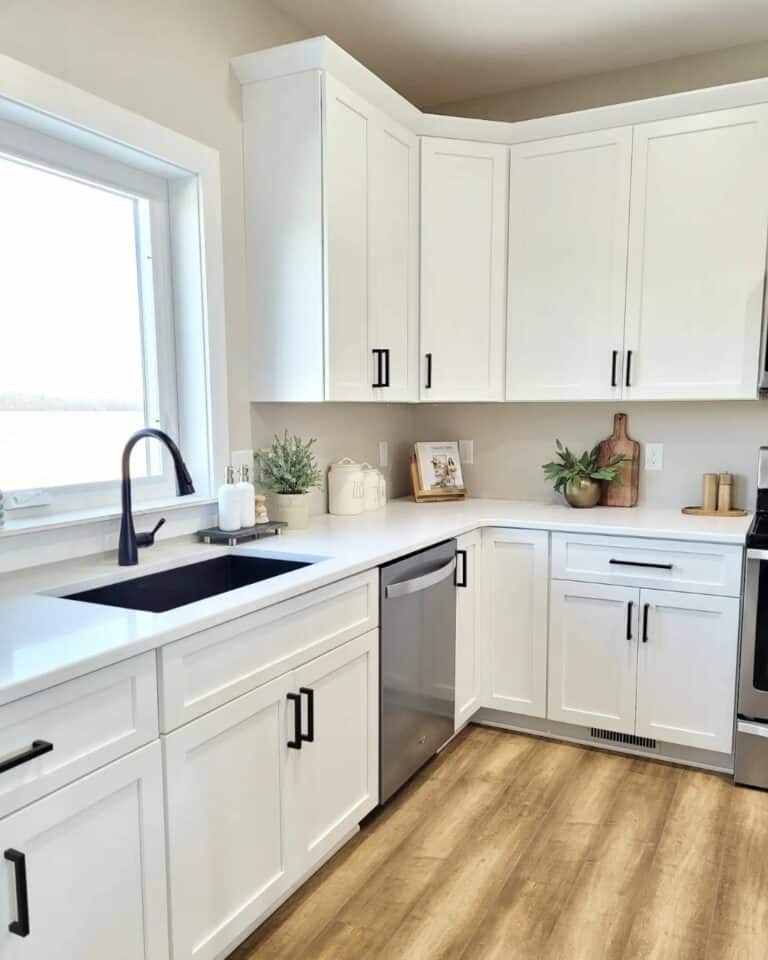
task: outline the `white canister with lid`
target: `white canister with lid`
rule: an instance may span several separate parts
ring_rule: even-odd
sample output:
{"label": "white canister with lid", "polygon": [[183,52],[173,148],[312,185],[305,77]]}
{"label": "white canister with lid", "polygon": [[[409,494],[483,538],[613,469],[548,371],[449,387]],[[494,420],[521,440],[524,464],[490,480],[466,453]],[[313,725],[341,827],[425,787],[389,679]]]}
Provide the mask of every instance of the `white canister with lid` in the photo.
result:
{"label": "white canister with lid", "polygon": [[361,514],[364,509],[364,472],[361,464],[349,458],[345,457],[331,465],[329,469],[329,514],[344,516],[351,516]]}
{"label": "white canister with lid", "polygon": [[362,463],[363,472],[364,492],[364,507],[366,511],[370,511],[377,510],[380,506],[380,475],[378,471],[368,463]]}

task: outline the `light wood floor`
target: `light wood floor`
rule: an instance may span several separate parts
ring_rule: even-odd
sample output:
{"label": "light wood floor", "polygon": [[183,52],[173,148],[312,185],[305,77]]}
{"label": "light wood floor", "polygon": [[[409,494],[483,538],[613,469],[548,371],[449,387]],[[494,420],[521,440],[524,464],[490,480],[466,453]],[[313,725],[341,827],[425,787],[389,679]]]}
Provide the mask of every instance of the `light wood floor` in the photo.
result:
{"label": "light wood floor", "polygon": [[358,835],[233,954],[231,960],[367,960],[371,958],[498,960],[596,960],[600,958],[659,958],[663,960],[766,960],[768,956],[768,794],[736,787],[721,776],[481,727],[470,727],[382,810],[373,813]]}

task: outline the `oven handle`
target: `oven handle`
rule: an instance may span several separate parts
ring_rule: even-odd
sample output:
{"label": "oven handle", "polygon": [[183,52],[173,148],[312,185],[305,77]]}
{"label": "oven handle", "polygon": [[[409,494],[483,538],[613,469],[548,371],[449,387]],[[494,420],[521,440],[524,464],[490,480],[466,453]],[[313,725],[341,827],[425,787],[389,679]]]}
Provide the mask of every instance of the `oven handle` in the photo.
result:
{"label": "oven handle", "polygon": [[764,550],[753,548],[749,548],[747,551],[747,559],[750,560],[751,559],[763,561],[768,561],[768,550]]}
{"label": "oven handle", "polygon": [[416,593],[435,585],[453,576],[456,565],[455,555],[449,563],[427,574],[411,579],[391,584],[385,587],[385,594],[387,599],[392,599]]}

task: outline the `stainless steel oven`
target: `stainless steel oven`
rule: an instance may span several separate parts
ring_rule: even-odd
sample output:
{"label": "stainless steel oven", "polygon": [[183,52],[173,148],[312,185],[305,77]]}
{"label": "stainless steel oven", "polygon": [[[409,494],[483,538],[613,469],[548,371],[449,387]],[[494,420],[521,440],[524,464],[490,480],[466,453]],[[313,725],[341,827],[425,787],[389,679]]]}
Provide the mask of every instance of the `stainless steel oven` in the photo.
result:
{"label": "stainless steel oven", "polygon": [[757,507],[747,540],[747,554],[744,583],[735,756],[735,780],[739,783],[768,789],[768,448],[762,447],[759,456]]}

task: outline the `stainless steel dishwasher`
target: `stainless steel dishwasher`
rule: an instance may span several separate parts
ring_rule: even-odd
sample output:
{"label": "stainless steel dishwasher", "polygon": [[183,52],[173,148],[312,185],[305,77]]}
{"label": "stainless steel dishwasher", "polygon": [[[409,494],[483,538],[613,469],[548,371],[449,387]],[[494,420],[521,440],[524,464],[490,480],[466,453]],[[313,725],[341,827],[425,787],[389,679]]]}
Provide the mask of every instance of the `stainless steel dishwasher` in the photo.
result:
{"label": "stainless steel dishwasher", "polygon": [[405,781],[444,745],[454,732],[455,649],[456,629],[456,540],[450,540],[381,567],[380,572],[380,737],[380,798],[382,803],[389,799]]}

